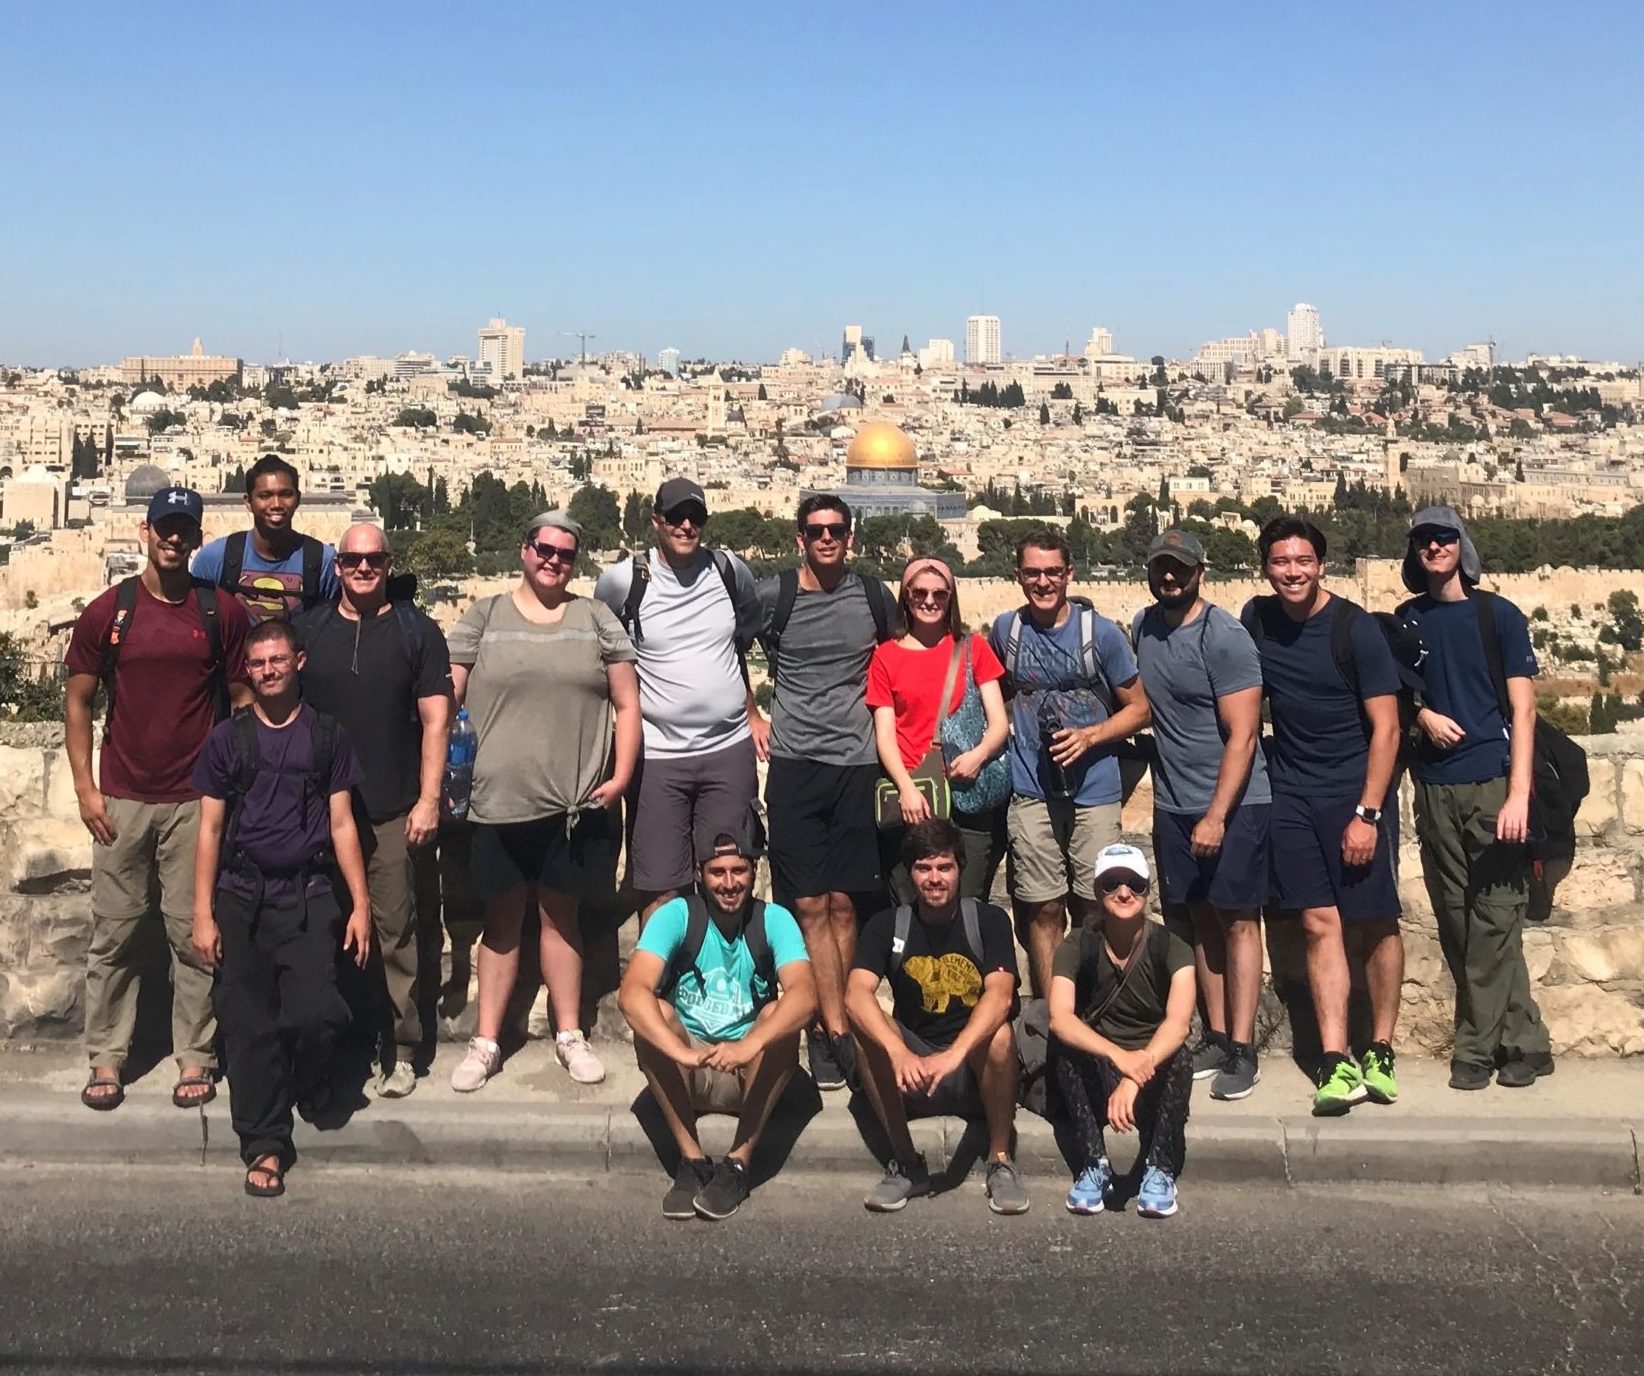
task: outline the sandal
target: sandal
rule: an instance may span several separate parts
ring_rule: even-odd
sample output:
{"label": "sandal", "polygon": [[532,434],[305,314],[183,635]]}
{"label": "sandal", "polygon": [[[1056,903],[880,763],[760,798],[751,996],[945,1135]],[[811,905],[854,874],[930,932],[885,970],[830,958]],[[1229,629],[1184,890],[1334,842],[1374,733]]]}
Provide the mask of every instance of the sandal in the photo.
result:
{"label": "sandal", "polygon": [[[275,1156],[260,1157],[258,1162],[247,1167],[244,1188],[245,1194],[255,1198],[277,1198],[285,1192],[284,1167]],[[272,1182],[260,1184],[254,1183],[254,1176],[262,1176]],[[260,1164],[272,1160],[274,1165]]]}
{"label": "sandal", "polygon": [[[215,1099],[217,1092],[211,1073],[206,1070],[180,1076],[172,1092],[171,1099],[174,1106],[185,1109],[205,1106]],[[184,1090],[202,1087],[206,1090],[203,1094],[193,1095],[183,1094]]]}
{"label": "sandal", "polygon": [[[88,1108],[98,1111],[110,1111],[122,1105],[125,1095],[125,1091],[118,1072],[111,1074],[98,1074],[94,1072],[80,1093],[81,1102]],[[113,1092],[93,1093],[95,1087],[113,1085]]]}

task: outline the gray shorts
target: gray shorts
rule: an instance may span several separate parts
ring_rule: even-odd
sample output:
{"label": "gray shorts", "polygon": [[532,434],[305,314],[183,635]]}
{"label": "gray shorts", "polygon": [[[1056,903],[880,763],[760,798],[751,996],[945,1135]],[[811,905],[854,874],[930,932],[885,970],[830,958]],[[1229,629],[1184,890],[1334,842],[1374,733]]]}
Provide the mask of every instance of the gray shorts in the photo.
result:
{"label": "gray shorts", "polygon": [[[943,1115],[974,1119],[985,1118],[979,1083],[967,1060],[929,1091],[913,1095],[903,1094],[905,1112],[909,1119]],[[896,1026],[907,1049],[920,1057],[933,1055],[944,1049],[928,1042],[898,1022]]]}
{"label": "gray shorts", "polygon": [[721,832],[746,833],[758,788],[756,757],[751,738],[719,750],[694,756],[641,759],[628,794],[629,880],[635,889],[651,893],[687,888],[695,879],[697,843]]}

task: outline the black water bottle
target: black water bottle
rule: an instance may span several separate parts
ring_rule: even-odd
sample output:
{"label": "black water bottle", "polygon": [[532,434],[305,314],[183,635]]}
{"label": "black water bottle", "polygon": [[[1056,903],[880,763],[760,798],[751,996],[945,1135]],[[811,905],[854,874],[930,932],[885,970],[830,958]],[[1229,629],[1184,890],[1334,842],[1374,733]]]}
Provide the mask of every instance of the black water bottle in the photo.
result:
{"label": "black water bottle", "polygon": [[1062,715],[1056,702],[1048,695],[1041,699],[1037,714],[1042,744],[1046,754],[1046,780],[1048,797],[1060,800],[1071,799],[1075,791],[1067,770],[1057,762],[1050,752],[1056,733],[1064,729]]}

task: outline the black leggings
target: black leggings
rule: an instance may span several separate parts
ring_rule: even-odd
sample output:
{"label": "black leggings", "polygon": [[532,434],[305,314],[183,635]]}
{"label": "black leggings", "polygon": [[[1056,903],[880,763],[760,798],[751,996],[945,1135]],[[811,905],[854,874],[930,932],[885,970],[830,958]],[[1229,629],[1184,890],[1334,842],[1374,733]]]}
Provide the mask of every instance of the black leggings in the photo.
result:
{"label": "black leggings", "polygon": [[[1185,1164],[1185,1132],[1192,1086],[1192,1062],[1184,1047],[1159,1066],[1152,1080],[1139,1092],[1135,1107],[1135,1118],[1141,1142],[1141,1161],[1147,1166],[1158,1166],[1177,1179]],[[1083,1166],[1090,1166],[1106,1156],[1104,1129],[1108,1124],[1108,1100],[1123,1078],[1109,1059],[1084,1053],[1058,1043],[1052,1051],[1059,1088],[1075,1130]]]}

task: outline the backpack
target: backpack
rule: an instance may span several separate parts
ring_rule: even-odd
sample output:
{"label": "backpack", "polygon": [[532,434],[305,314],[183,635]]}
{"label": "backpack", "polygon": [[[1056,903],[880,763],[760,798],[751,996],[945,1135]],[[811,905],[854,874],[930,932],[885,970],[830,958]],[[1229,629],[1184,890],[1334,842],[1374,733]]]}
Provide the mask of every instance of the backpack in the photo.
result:
{"label": "backpack", "polygon": [[[311,536],[301,535],[299,539],[302,551],[302,580],[300,593],[302,610],[309,610],[321,602],[320,588],[325,545]],[[218,586],[231,593],[239,593],[249,532],[242,530],[231,533],[225,540],[222,566],[217,582]]]}
{"label": "backpack", "polygon": [[[221,851],[223,867],[243,867],[246,862],[236,845],[237,830],[245,799],[259,774],[266,768],[258,746],[255,709],[249,706],[237,710],[232,714],[233,763]],[[328,798],[334,757],[337,727],[334,717],[316,710],[312,761],[309,769],[301,771],[305,793],[303,804],[306,808],[309,788]],[[321,868],[332,861],[329,845],[304,867],[305,871]]]}
{"label": "backpack", "polygon": [[[966,946],[979,970],[984,958],[980,928],[978,899],[961,898],[959,914],[962,932]],[[911,932],[913,905],[903,904],[896,909],[893,921],[893,937],[887,978],[893,977],[901,968],[905,958],[907,941]]]}
{"label": "backpack", "polygon": [[[121,649],[130,629],[139,599],[140,575],[132,575],[117,584],[114,614],[104,639],[99,677],[104,689],[106,705],[104,736],[105,742],[113,723],[116,692],[116,670]],[[220,722],[229,716],[230,704],[225,674],[219,607],[215,587],[205,580],[191,579],[209,651],[214,721]]]}
{"label": "backpack", "polygon": [[[425,648],[423,619],[412,601],[395,596],[390,599],[391,615],[398,631],[398,637],[415,686],[420,679],[424,662]],[[312,638],[317,641],[318,637],[337,615],[337,603],[328,601],[321,604],[303,628],[307,633],[304,639]],[[412,718],[419,718],[414,694],[411,709]]]}
{"label": "backpack", "polygon": [[[645,639],[639,610],[650,583],[650,555],[647,550],[633,553],[630,560],[631,574],[630,586],[622,608],[618,611],[618,619],[637,647]],[[718,572],[732,607],[734,622],[739,621],[736,570],[729,554],[720,548],[710,548],[708,552]],[[741,674],[745,683],[749,680],[746,658],[746,648],[739,634],[733,634]]]}
{"label": "backpack", "polygon": [[[685,973],[695,973],[699,986],[705,987],[705,979],[697,963],[711,919],[705,898],[699,892],[684,896],[687,909],[686,935],[666,965],[655,991],[659,999],[669,999]],[[758,980],[764,982],[764,998],[757,982],[752,990],[756,1012],[775,999],[778,985],[774,957],[765,928],[766,903],[754,898],[747,905],[738,933],[746,942]]]}
{"label": "backpack", "polygon": [[[799,573],[797,569],[785,569],[778,574],[777,593],[769,624],[760,639],[765,652],[773,685],[776,678],[781,637],[790,618],[799,593]],[[876,643],[882,643],[891,638],[893,605],[888,589],[878,578],[854,569],[851,574],[861,581],[866,599],[874,622]]]}

